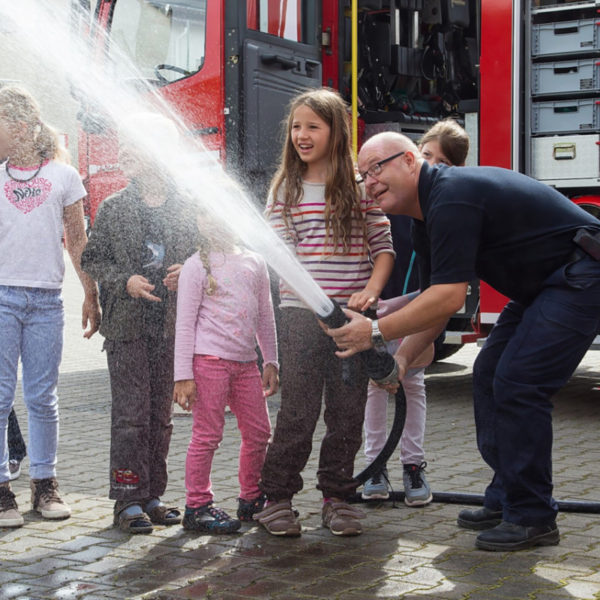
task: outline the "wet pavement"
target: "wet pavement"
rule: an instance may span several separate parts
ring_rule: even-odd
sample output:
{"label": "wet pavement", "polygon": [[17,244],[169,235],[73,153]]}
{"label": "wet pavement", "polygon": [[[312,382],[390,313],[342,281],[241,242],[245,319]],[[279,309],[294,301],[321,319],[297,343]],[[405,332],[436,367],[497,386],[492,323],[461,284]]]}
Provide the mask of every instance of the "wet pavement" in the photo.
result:
{"label": "wet pavement", "polygon": [[[70,268],[64,290],[68,327],[60,382],[61,426],[58,475],[62,493],[73,509],[73,517],[63,522],[44,521],[31,511],[26,458],[22,476],[12,484],[26,524],[21,528],[0,530],[0,599],[143,598],[156,600],[203,599],[339,599],[355,600],[415,598],[486,600],[527,599],[543,600],[600,598],[600,514],[569,512],[559,514],[561,545],[513,553],[489,553],[474,549],[475,532],[458,529],[455,522],[460,505],[436,502],[421,509],[388,502],[360,505],[367,513],[362,537],[338,538],[320,526],[320,494],[315,490],[316,450],[322,431],[320,426],[315,437],[315,450],[304,473],[305,488],[294,501],[303,525],[302,538],[278,539],[244,523],[241,533],[227,536],[194,535],[178,527],[157,527],[151,535],[131,536],[112,528],[112,503],[107,497],[110,403],[107,370],[99,336],[84,341],[79,330],[81,294]],[[491,473],[476,452],[470,388],[471,367],[478,348],[472,345],[428,370],[427,474],[434,492],[482,493]],[[598,352],[589,352],[570,384],[556,398],[554,464],[557,499],[600,502],[599,448],[600,400],[600,365]],[[239,439],[233,415],[227,414],[225,438],[214,460],[213,481],[216,503],[233,514],[237,504],[237,459]],[[192,417],[177,410],[170,454],[170,482],[163,500],[185,506],[184,464]],[[401,466],[396,455],[388,466],[392,485],[401,490]],[[15,408],[25,431],[26,415],[20,395]],[[279,401],[277,396],[269,402],[273,423]],[[362,469],[362,454],[356,466]]]}

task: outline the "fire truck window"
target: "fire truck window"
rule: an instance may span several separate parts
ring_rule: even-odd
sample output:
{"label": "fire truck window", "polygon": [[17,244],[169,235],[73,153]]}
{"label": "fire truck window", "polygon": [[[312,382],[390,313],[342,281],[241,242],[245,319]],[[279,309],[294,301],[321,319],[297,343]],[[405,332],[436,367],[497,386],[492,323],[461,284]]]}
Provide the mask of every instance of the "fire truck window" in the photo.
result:
{"label": "fire truck window", "polygon": [[293,41],[314,44],[314,29],[311,25],[314,21],[315,9],[315,0],[247,0],[247,27],[252,29]]}
{"label": "fire truck window", "polygon": [[131,62],[139,71],[141,77],[154,80],[159,79],[160,83],[168,83],[184,77],[199,70],[203,65],[205,53],[206,7],[207,0],[186,0],[172,3],[161,0],[119,0],[115,5],[111,26],[111,35],[110,56],[115,66],[116,76],[131,77]]}

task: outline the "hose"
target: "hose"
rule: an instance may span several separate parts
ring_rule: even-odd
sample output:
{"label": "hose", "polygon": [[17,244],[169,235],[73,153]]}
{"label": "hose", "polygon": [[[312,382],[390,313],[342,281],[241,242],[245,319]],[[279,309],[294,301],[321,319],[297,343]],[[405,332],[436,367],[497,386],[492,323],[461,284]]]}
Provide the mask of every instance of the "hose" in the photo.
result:
{"label": "hose", "polygon": [[[374,475],[382,470],[393,453],[401,438],[406,418],[406,397],[403,389],[400,385],[395,395],[395,411],[393,423],[387,441],[378,456],[362,471],[353,478],[362,485]],[[377,382],[385,382],[397,379],[397,366],[393,357],[388,353],[381,353],[371,348],[360,353],[370,378]],[[432,502],[467,505],[483,505],[484,496],[476,494],[448,492],[433,492],[432,497]],[[558,510],[562,512],[568,512],[600,514],[600,503],[584,501],[565,501],[557,500]],[[342,326],[347,320],[345,315],[337,303],[334,303],[334,311],[325,318],[319,317],[329,328],[337,328]],[[404,492],[390,492],[389,499],[393,501],[404,501],[405,496]],[[348,502],[373,502],[365,499],[359,494],[354,494],[348,498]],[[369,316],[375,316],[373,312]]]}

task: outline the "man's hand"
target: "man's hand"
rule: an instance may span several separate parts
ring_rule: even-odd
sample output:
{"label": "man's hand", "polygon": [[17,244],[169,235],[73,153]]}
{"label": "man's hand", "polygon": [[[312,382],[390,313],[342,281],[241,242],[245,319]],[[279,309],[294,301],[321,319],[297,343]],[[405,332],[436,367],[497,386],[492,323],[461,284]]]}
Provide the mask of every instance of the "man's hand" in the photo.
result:
{"label": "man's hand", "polygon": [[263,367],[262,383],[264,396],[268,397],[276,393],[278,389],[279,384],[278,371],[276,367],[271,363],[269,363]]}
{"label": "man's hand", "polygon": [[126,289],[129,295],[134,298],[141,298],[150,301],[157,302],[161,302],[161,299],[151,293],[155,286],[149,282],[146,278],[140,275],[132,275],[127,282]]}
{"label": "man's hand", "polygon": [[197,392],[195,382],[192,378],[191,380],[182,380],[175,382],[173,396],[173,400],[184,410],[191,411],[196,399]]}
{"label": "man's hand", "polygon": [[[82,329],[84,329],[84,338],[88,339],[92,337],[96,331],[98,331],[101,321],[101,313],[97,293],[92,294],[85,294],[82,310]],[[89,328],[87,329],[89,323]]]}
{"label": "man's hand", "polygon": [[372,347],[371,335],[372,331],[371,326],[371,320],[356,312],[347,309],[343,309],[350,322],[337,329],[330,329],[320,321],[320,324],[326,334],[333,338],[339,349],[335,354],[341,358],[346,358],[356,353]]}
{"label": "man's hand", "polygon": [[169,291],[177,291],[179,275],[180,275],[183,265],[179,264],[174,264],[167,268],[167,276],[163,279],[163,283]]}

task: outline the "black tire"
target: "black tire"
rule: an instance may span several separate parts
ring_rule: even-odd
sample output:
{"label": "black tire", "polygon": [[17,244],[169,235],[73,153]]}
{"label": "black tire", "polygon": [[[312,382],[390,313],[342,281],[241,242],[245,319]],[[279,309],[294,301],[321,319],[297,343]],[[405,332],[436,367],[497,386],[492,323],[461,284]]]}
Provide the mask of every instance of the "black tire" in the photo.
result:
{"label": "black tire", "polygon": [[463,344],[449,344],[444,343],[445,339],[445,331],[438,336],[434,342],[434,357],[432,362],[436,362],[441,361],[451,356],[460,350],[463,346]]}
{"label": "black tire", "polygon": [[443,344],[443,343],[438,346],[437,344],[434,345],[435,349],[434,357],[433,362],[438,362],[450,357],[460,350],[463,346],[463,344]]}

